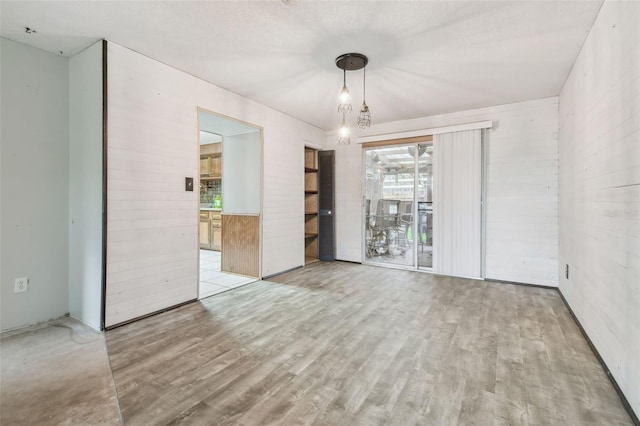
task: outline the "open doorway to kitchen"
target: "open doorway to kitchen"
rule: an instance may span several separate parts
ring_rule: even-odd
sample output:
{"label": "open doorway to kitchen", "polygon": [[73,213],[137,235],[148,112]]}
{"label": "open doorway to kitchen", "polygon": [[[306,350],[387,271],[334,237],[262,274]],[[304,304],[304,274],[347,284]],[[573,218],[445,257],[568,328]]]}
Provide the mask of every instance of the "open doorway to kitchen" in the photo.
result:
{"label": "open doorway to kitchen", "polygon": [[[261,129],[245,123],[199,109],[199,186],[200,194],[199,217],[199,299],[205,298],[256,281],[260,275],[247,268],[238,267],[238,248],[234,241],[237,230],[233,229],[234,219],[238,213],[246,214],[252,211],[259,217],[260,201],[261,151],[258,156],[260,161],[256,170],[246,170],[247,161],[256,160],[244,152],[256,147],[256,140],[261,145]],[[238,199],[237,192],[249,192],[243,198],[259,198],[257,203],[252,200]],[[247,191],[247,186],[258,186]],[[222,238],[227,231],[227,238]],[[225,268],[225,255],[227,260]]]}

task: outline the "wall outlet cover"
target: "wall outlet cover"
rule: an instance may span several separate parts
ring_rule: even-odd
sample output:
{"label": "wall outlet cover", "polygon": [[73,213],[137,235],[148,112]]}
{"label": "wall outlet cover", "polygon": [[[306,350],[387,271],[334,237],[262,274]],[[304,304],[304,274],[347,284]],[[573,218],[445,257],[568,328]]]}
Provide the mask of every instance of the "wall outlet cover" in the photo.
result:
{"label": "wall outlet cover", "polygon": [[15,293],[26,292],[28,289],[28,283],[29,281],[27,277],[22,277],[24,278],[19,278],[15,279],[15,283],[14,290]]}

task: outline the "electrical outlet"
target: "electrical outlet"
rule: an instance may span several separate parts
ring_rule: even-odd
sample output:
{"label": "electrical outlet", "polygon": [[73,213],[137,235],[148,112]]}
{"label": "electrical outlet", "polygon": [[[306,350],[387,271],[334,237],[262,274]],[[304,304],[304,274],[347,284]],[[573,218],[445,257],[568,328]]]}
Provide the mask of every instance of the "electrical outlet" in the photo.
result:
{"label": "electrical outlet", "polygon": [[29,281],[27,277],[22,277],[24,278],[19,278],[15,279],[15,284],[14,291],[15,293],[26,292],[28,289],[28,283]]}

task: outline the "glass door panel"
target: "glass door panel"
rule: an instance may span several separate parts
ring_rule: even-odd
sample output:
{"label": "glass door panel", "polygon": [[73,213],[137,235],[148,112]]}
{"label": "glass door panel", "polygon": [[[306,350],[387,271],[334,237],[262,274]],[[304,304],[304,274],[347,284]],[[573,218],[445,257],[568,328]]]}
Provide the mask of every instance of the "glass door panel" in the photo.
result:
{"label": "glass door panel", "polygon": [[416,192],[417,204],[416,214],[417,230],[416,240],[417,264],[419,269],[431,269],[433,266],[433,142],[417,144],[417,194]]}
{"label": "glass door panel", "polygon": [[411,152],[411,147],[415,152],[415,146],[395,146],[391,147],[369,149],[365,151],[365,198],[363,206],[364,210],[364,255],[366,262],[370,262],[415,267],[414,248],[415,244],[414,219],[415,160]]}

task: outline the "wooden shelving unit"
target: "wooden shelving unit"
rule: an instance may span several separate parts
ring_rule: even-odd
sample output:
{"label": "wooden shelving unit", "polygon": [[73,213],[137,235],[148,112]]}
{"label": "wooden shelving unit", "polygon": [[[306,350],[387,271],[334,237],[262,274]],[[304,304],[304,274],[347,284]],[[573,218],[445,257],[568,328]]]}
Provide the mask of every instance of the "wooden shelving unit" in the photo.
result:
{"label": "wooden shelving unit", "polygon": [[318,261],[318,157],[317,150],[305,147],[304,157],[305,177],[305,208],[304,212],[305,216],[305,265],[317,261]]}

